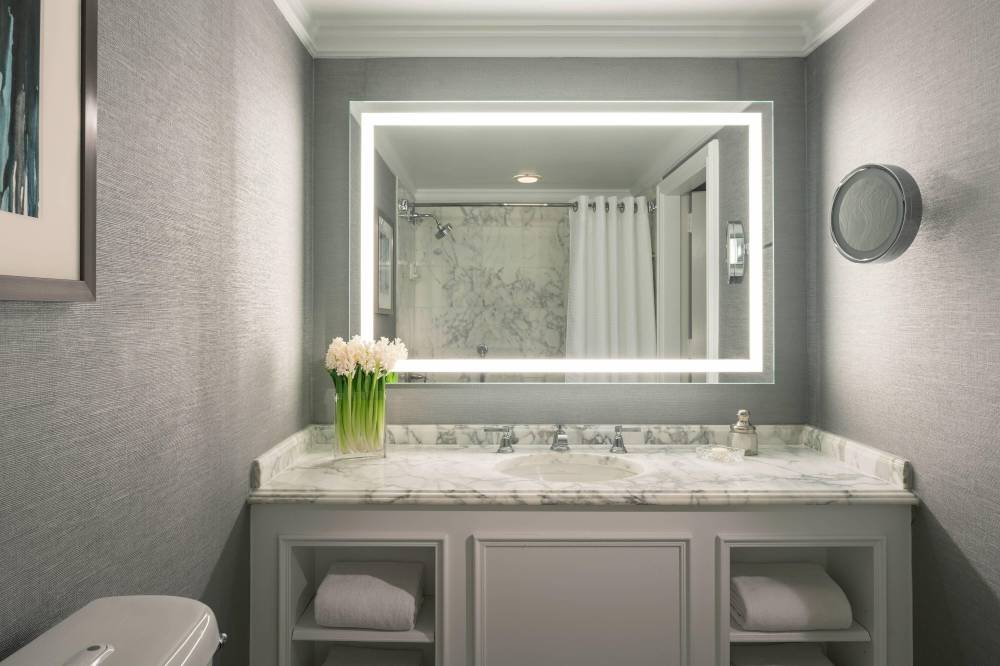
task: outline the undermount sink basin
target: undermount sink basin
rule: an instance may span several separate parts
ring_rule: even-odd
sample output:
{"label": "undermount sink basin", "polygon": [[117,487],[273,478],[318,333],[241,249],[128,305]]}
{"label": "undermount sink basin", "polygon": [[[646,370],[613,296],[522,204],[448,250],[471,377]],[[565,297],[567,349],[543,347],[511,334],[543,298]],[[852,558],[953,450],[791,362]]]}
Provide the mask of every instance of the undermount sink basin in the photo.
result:
{"label": "undermount sink basin", "polygon": [[503,460],[497,463],[496,469],[505,474],[520,478],[553,482],[602,482],[628,478],[642,473],[643,469],[639,464],[618,456],[568,452],[563,453],[552,452],[527,455]]}

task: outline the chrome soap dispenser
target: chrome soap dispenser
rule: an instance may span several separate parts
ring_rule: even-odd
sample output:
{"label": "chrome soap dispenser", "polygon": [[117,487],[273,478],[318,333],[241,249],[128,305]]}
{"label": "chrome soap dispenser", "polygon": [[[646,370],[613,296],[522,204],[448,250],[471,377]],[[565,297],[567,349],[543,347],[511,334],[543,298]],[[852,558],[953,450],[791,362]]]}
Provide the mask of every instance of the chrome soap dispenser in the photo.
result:
{"label": "chrome soap dispenser", "polygon": [[756,456],[758,453],[758,439],[756,429],[750,422],[750,412],[745,409],[740,409],[737,415],[737,423],[730,426],[730,432],[728,438],[728,445],[732,448],[743,449],[745,452],[745,456]]}

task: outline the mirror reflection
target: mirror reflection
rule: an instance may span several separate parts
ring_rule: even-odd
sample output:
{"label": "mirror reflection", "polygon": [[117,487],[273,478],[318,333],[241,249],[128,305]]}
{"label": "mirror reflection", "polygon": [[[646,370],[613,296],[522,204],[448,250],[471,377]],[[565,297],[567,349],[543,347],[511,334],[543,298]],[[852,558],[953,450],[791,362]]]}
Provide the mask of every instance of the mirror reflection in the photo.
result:
{"label": "mirror reflection", "polygon": [[895,232],[900,215],[901,204],[894,185],[887,174],[872,170],[868,170],[844,186],[839,211],[840,231],[846,243],[862,252],[871,252],[887,241]]}
{"label": "mirror reflection", "polygon": [[921,215],[921,202],[919,190],[913,178],[901,167],[890,165],[873,164],[854,169],[835,190],[831,221],[831,232],[836,246],[844,257],[858,263],[888,261],[903,253],[917,232]]}
{"label": "mirror reflection", "polygon": [[[746,359],[750,343],[750,293],[743,275],[764,268],[747,263],[744,230],[750,215],[748,126],[379,126],[375,128],[375,193],[380,219],[390,205],[395,210],[395,279],[384,276],[384,257],[379,256],[379,285],[394,284],[393,309],[377,308],[373,333],[403,338],[415,359]],[[719,373],[431,372],[403,372],[402,382],[589,381],[715,382]],[[712,103],[713,112],[753,112],[749,103]],[[379,247],[387,244],[382,220]]]}

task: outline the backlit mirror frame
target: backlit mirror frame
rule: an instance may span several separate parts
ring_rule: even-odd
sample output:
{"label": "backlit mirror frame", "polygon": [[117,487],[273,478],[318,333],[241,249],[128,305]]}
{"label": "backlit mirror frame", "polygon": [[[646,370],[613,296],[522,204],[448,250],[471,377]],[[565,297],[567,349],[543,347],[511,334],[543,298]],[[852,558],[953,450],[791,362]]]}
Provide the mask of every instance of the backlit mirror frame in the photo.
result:
{"label": "backlit mirror frame", "polygon": [[358,276],[359,335],[366,338],[374,337],[375,326],[375,230],[376,130],[380,127],[407,126],[523,126],[580,127],[745,126],[748,131],[748,218],[746,228],[746,254],[749,301],[749,333],[748,358],[707,359],[509,359],[491,358],[409,359],[396,366],[399,373],[503,373],[564,374],[624,373],[635,374],[672,373],[759,373],[764,371],[764,274],[763,265],[764,211],[764,147],[763,114],[758,112],[723,112],[648,110],[666,107],[674,109],[681,105],[676,102],[610,103],[599,102],[352,102],[352,113],[360,125]]}

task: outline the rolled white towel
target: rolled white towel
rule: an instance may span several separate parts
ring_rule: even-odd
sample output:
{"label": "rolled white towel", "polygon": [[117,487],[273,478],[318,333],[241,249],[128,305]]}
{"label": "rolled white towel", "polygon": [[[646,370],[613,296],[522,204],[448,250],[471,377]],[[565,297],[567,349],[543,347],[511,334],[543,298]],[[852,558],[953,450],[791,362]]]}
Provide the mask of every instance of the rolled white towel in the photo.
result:
{"label": "rolled white towel", "polygon": [[731,614],[736,623],[745,630],[769,632],[790,631],[836,630],[849,628],[853,621],[851,606],[843,591],[821,566],[811,563],[734,563],[732,567],[731,586]]}
{"label": "rolled white towel", "polygon": [[339,627],[394,631],[412,630],[422,602],[422,564],[418,562],[335,562],[317,591],[315,602],[315,618],[318,625],[329,627]]}
{"label": "rolled white towel", "polygon": [[377,649],[338,646],[332,647],[323,666],[421,666],[422,661],[421,652],[409,650],[399,650]]}
{"label": "rolled white towel", "polygon": [[819,645],[813,644],[780,644],[776,645],[742,646],[734,645],[731,650],[730,666],[833,666],[832,662],[823,654]]}

